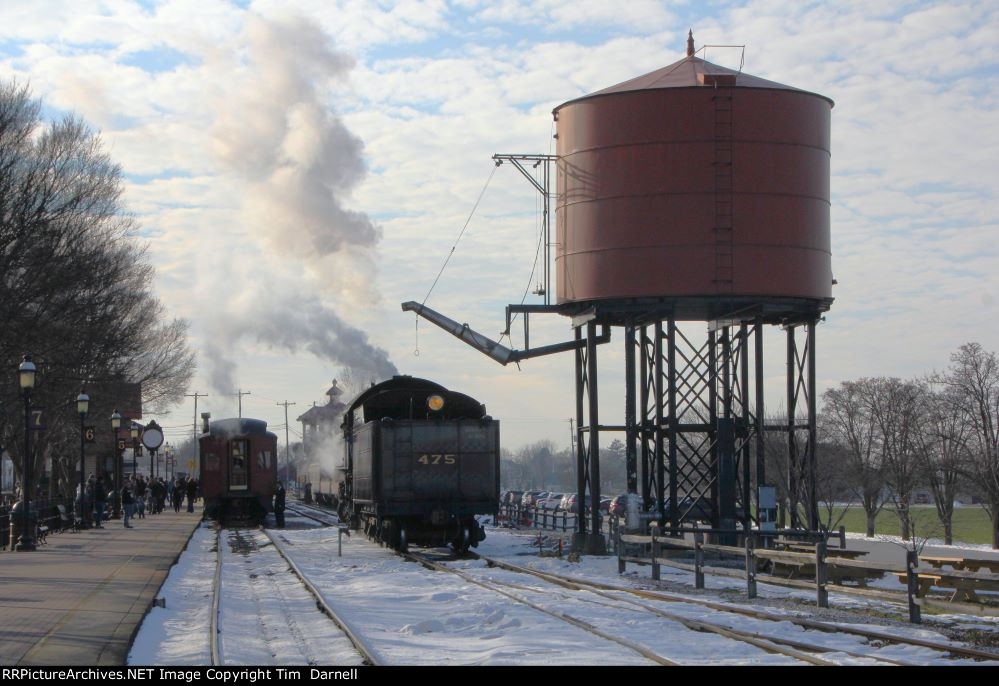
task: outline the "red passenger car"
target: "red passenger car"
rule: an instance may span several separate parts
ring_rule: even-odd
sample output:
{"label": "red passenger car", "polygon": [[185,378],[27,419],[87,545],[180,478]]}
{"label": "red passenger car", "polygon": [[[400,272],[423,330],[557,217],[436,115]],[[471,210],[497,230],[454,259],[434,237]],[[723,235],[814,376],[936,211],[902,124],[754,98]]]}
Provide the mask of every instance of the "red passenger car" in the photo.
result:
{"label": "red passenger car", "polygon": [[205,501],[205,515],[216,519],[223,524],[260,523],[270,510],[277,479],[277,437],[267,430],[267,423],[262,420],[243,418],[212,421],[199,438],[201,462],[200,479],[201,491]]}

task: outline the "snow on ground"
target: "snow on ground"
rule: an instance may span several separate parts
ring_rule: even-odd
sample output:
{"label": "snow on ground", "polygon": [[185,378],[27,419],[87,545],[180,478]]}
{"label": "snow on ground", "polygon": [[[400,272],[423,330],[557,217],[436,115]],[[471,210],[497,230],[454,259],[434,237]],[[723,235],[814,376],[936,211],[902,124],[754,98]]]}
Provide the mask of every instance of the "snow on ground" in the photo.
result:
{"label": "snow on ground", "polygon": [[220,652],[225,665],[361,665],[362,658],[341,630],[326,616],[317,610],[315,600],[296,577],[289,573],[287,564],[263,533],[258,531],[225,531],[222,539],[242,538],[236,550],[230,545],[223,545],[223,565],[221,577]]}
{"label": "snow on ground", "polygon": [[571,665],[582,661],[605,664],[650,664],[649,660],[605,640],[449,574],[433,572],[357,535],[344,541],[342,558],[336,555],[336,545],[321,545],[323,538],[331,538],[328,531],[285,530],[279,534],[287,552],[318,587],[331,606],[375,647],[387,662],[407,665],[486,664],[504,665],[533,664]]}
{"label": "snow on ground", "polygon": [[144,619],[134,640],[128,658],[128,665],[190,666],[210,664],[209,626],[212,598],[212,585],[215,569],[215,551],[216,531],[204,524],[194,532],[187,547],[171,570],[159,592],[159,597],[166,599],[166,607],[153,607]]}
{"label": "snow on ground", "polygon": [[[576,563],[554,557],[537,556],[536,533],[526,534],[503,530],[490,530],[488,539],[478,548],[481,554],[540,570],[571,577],[629,587],[649,588],[657,583],[651,580],[651,567],[629,564],[627,575],[617,575],[617,558],[586,556]],[[718,612],[696,604],[662,603],[655,606],[673,613],[723,624],[734,628],[834,647],[864,653],[871,652],[863,637],[847,634],[817,634],[790,623],[761,622],[744,616]],[[958,664],[966,662],[943,657],[938,651],[912,646],[886,645],[873,653],[879,656],[923,664]],[[877,624],[855,624],[902,637],[922,638],[948,644],[959,645],[937,631],[913,626],[884,626]],[[899,613],[898,607],[873,599],[837,594],[830,586],[830,606],[844,608],[876,609],[883,613],[888,608]],[[807,604],[815,604],[815,593],[758,583],[758,594],[761,599],[792,599]],[[661,566],[661,578],[688,586],[694,592],[689,597],[724,602],[717,595],[694,591],[694,573]],[[745,592],[745,582],[741,579],[705,575],[705,590]],[[764,607],[768,613],[813,618],[815,614],[805,606],[799,610],[779,607]],[[991,618],[949,615],[945,618],[952,622],[956,617],[964,623],[981,625]],[[850,664],[850,658],[841,659],[826,654],[825,658]],[[671,595],[684,596],[682,592],[670,591]]]}
{"label": "snow on ground", "polygon": [[[343,555],[338,557],[336,529],[306,525],[306,520],[289,516],[289,528],[276,532],[282,545],[335,609],[389,662],[408,665],[475,664],[506,665],[651,664],[636,652],[450,574],[429,571],[356,534],[343,540]],[[244,553],[223,548],[225,601],[222,620],[223,650],[227,664],[357,664],[359,657],[328,618],[316,611],[315,604],[260,533],[246,531],[258,549]],[[685,664],[788,664],[796,661],[718,635],[691,631],[678,623],[591,593],[560,589],[538,579],[470,560],[451,563],[479,580],[502,583],[504,591],[589,623],[608,633],[622,636],[663,656]],[[129,659],[130,664],[187,665],[208,664],[208,625],[215,558],[213,529],[199,528],[161,590],[168,607],[152,610],[141,627]],[[913,646],[871,645],[858,636],[807,631],[790,622],[767,622],[690,603],[640,600],[665,612],[770,636],[821,644],[837,651],[849,651],[923,664],[957,664],[934,651]],[[629,564],[627,575],[618,576],[616,557],[585,556],[579,561],[538,556],[535,533],[491,528],[477,552],[540,570],[628,587],[651,587],[650,568]],[[693,573],[663,566],[662,577],[674,595],[725,602],[744,592],[743,580],[706,576],[707,591],[693,591]],[[814,593],[759,583],[759,595],[771,614],[813,616]],[[830,593],[833,606],[874,608],[883,614],[891,606],[876,600]],[[901,625],[874,629],[947,643],[946,637],[931,629]],[[822,658],[845,664],[862,664],[866,660],[831,651]],[[970,626],[996,627],[988,618],[949,617]],[[801,599],[801,608],[782,601]]]}
{"label": "snow on ground", "polygon": [[[235,533],[228,530],[223,536],[222,597],[220,619],[220,648],[225,665],[270,665],[361,665],[361,657],[334,623],[316,609],[315,600],[287,570],[287,565],[262,533],[251,531],[239,532],[253,550],[245,553],[233,551],[228,541]],[[204,522],[197,530],[164,583],[159,595],[166,600],[166,608],[154,607],[144,620],[132,646],[128,660],[129,665],[189,666],[210,664],[209,638],[213,580],[216,562],[216,529]],[[307,521],[293,521],[289,516],[289,524],[308,526]]]}

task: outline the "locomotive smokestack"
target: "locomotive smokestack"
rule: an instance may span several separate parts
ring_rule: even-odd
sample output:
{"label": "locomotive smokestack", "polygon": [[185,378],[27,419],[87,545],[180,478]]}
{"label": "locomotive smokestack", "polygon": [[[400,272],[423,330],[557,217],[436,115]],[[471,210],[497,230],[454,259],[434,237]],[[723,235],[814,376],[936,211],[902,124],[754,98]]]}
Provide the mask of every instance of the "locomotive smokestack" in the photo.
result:
{"label": "locomotive smokestack", "polygon": [[201,414],[203,430],[203,433],[210,433],[210,419],[211,415],[210,412],[202,412]]}

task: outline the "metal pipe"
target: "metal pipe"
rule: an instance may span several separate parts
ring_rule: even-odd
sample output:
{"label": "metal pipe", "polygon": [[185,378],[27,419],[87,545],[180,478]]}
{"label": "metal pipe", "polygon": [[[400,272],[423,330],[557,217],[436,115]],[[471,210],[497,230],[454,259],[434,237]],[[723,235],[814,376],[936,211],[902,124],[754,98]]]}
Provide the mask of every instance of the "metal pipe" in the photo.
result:
{"label": "metal pipe", "polygon": [[[575,353],[576,419],[577,484],[576,513],[576,531],[582,541],[587,529],[585,514],[586,466],[586,449],[583,443],[583,429],[584,421],[583,410],[585,353],[583,347],[577,347]],[[575,331],[576,341],[580,342],[582,338],[581,327],[576,327]]]}
{"label": "metal pipe", "polygon": [[[585,340],[570,341],[524,350],[513,350],[473,330],[466,324],[460,324],[433,309],[412,301],[408,301],[401,304],[403,311],[412,311],[503,365],[545,355],[575,350],[588,344]],[[601,335],[595,338],[595,344],[602,344],[610,341],[610,327],[602,324]]]}
{"label": "metal pipe", "polygon": [[629,322],[625,327],[626,398],[625,403],[626,453],[627,491],[630,495],[637,493],[637,456],[636,443],[637,437],[636,414],[636,401],[635,352],[636,342],[635,327],[633,322]]}
{"label": "metal pipe", "polygon": [[[587,386],[589,405],[588,419],[590,427],[599,427],[598,417],[597,346],[596,323],[592,321],[587,324]],[[595,534],[600,532],[600,480],[599,457],[599,430],[591,430],[588,437],[590,445],[589,452],[589,464],[591,507],[591,531]],[[583,498],[584,494],[580,493],[579,499]]]}

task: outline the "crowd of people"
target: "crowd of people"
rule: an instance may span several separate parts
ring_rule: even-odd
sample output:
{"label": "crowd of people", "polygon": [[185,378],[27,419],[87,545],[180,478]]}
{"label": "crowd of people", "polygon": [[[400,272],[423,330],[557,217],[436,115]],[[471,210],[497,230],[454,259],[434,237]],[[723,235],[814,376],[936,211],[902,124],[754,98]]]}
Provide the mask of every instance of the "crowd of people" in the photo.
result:
{"label": "crowd of people", "polygon": [[[194,513],[194,504],[198,498],[198,481],[192,477],[169,479],[158,477],[147,478],[141,475],[133,475],[126,479],[119,493],[124,527],[133,529],[132,518],[143,519],[148,515],[160,514],[168,504],[172,506],[175,512],[180,512],[185,498],[187,499],[187,511]],[[113,500],[115,493],[113,488],[106,485],[103,477],[91,474],[81,494],[81,489],[77,487],[76,498],[80,523],[85,526],[91,517],[95,528],[104,528],[103,523],[107,516],[108,502]]]}

